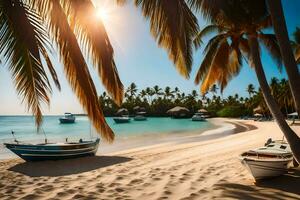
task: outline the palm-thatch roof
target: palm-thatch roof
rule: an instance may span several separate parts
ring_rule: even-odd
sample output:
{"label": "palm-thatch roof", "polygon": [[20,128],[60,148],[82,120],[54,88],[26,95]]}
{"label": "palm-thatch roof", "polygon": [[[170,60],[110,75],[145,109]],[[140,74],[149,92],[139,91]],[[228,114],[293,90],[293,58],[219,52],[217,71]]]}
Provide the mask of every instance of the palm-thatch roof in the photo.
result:
{"label": "palm-thatch roof", "polygon": [[263,112],[263,110],[261,106],[259,106],[255,108],[253,110],[254,113],[259,113]]}
{"label": "palm-thatch roof", "polygon": [[202,108],[203,109],[199,109],[198,112],[201,113],[208,113],[208,111],[207,110]]}
{"label": "palm-thatch roof", "polygon": [[129,113],[127,109],[126,108],[122,108],[118,110],[116,114],[118,115],[122,115],[127,114]]}
{"label": "palm-thatch roof", "polygon": [[177,106],[167,111],[168,114],[179,113],[186,113],[190,112],[189,109],[188,109],[184,107]]}

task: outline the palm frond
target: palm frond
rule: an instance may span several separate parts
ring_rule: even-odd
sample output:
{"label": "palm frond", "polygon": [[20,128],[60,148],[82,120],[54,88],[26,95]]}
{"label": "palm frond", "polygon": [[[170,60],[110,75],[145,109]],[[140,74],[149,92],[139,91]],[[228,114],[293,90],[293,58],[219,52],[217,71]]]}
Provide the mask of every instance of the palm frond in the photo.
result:
{"label": "palm frond", "polygon": [[38,11],[45,14],[43,16],[49,27],[50,32],[53,39],[58,47],[60,56],[63,63],[65,73],[70,84],[73,90],[94,126],[98,133],[100,133],[107,141],[111,142],[114,138],[114,134],[113,132],[106,122],[98,100],[96,89],[87,67],[87,65],[81,51],[75,35],[70,27],[68,22],[67,17],[59,1],[57,0],[40,0],[33,2]]}
{"label": "palm frond", "polygon": [[51,88],[45,71],[42,65],[39,52],[42,43],[46,43],[45,31],[41,25],[40,27],[40,19],[37,13],[30,9],[20,1],[14,0],[2,0],[0,8],[0,49],[4,56],[4,59],[8,64],[13,77],[17,92],[23,98],[22,102],[26,102],[27,107],[35,116],[35,121],[38,128],[39,128],[42,122],[42,110],[41,108],[42,104],[49,105],[49,95],[51,92]]}
{"label": "palm frond", "polygon": [[197,10],[195,11],[200,11],[200,12],[204,18],[210,21],[211,21],[215,20],[216,16],[220,13],[220,11],[224,4],[224,0],[187,0],[188,5],[189,4],[191,8]]}
{"label": "palm frond", "polygon": [[282,70],[282,58],[279,45],[277,41],[276,36],[273,34],[266,34],[260,33],[262,34],[258,34],[258,38],[264,45],[269,52],[272,58],[276,61],[277,66],[281,72]]}
{"label": "palm frond", "polygon": [[202,81],[204,76],[208,73],[209,68],[216,54],[221,41],[225,39],[227,35],[225,34],[221,34],[214,37],[209,41],[204,50],[205,55],[203,60],[199,68],[195,78],[194,83],[197,85]]}
{"label": "palm frond", "polygon": [[71,27],[77,35],[82,45],[87,51],[89,57],[93,61],[93,65],[97,70],[103,84],[108,92],[116,102],[119,106],[122,102],[123,96],[123,86],[119,77],[117,69],[114,60],[114,52],[105,29],[104,25],[101,20],[96,18],[96,11],[94,6],[91,0],[65,0],[64,7],[67,12],[68,17],[73,23],[75,27]]}
{"label": "palm frond", "polygon": [[157,41],[159,45],[167,50],[170,58],[174,63],[177,69],[181,75],[188,78],[191,70],[192,64],[192,41],[198,31],[197,19],[191,11],[184,0],[174,0],[171,2],[168,0],[135,0],[136,6],[140,7],[145,18],[150,19],[150,29],[152,34]]}
{"label": "palm frond", "polygon": [[209,68],[208,74],[204,74],[204,79],[201,85],[201,92],[204,93],[208,91],[211,86],[217,82],[219,82],[220,88],[222,92],[224,88],[227,84],[227,80],[229,73],[230,73],[228,68],[230,53],[230,47],[227,41],[228,40],[223,40],[220,44],[216,52],[216,54]]}
{"label": "palm frond", "polygon": [[194,42],[195,48],[199,48],[202,43],[203,37],[205,37],[215,32],[219,32],[221,28],[220,26],[215,24],[210,24],[212,25],[209,25],[204,28],[198,33],[197,34],[194,40]]}

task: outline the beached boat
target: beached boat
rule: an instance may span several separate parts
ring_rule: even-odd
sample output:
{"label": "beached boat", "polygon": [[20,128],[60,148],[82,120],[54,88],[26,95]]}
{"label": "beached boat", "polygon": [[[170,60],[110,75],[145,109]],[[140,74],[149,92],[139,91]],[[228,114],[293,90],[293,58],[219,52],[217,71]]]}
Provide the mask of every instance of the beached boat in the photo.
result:
{"label": "beached boat", "polygon": [[192,121],[205,121],[205,119],[201,113],[195,113],[192,117]]}
{"label": "beached boat", "polygon": [[114,123],[129,123],[130,121],[130,120],[129,116],[125,115],[121,116],[115,117],[112,119],[116,122]]}
{"label": "beached boat", "polygon": [[95,155],[97,151],[100,139],[96,139],[95,141],[84,141],[80,138],[79,142],[52,143],[30,144],[21,143],[17,141],[13,143],[4,143],[5,147],[17,155],[21,158],[27,161],[37,161],[52,160],[56,160],[72,158]]}
{"label": "beached boat", "polygon": [[67,123],[75,123],[75,119],[76,119],[74,115],[71,113],[66,113],[65,112],[64,117],[59,118],[60,123],[64,124]]}
{"label": "beached boat", "polygon": [[266,146],[251,150],[245,152],[240,155],[240,159],[242,163],[246,168],[252,175],[256,180],[273,177],[281,175],[287,172],[288,168],[290,167],[293,160],[293,156],[290,148],[288,144],[282,141],[272,141],[268,143],[267,142]]}
{"label": "beached boat", "polygon": [[144,121],[148,119],[145,117],[146,112],[137,112],[134,118],[135,121]]}

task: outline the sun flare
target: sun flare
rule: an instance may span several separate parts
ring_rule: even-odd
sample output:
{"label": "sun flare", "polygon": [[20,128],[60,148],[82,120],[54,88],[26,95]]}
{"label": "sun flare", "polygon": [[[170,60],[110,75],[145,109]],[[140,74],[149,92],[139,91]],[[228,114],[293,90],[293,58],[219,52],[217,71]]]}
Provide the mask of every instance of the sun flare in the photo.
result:
{"label": "sun flare", "polygon": [[100,19],[105,22],[109,21],[109,12],[106,10],[102,8],[97,8],[96,12],[96,16],[99,20]]}

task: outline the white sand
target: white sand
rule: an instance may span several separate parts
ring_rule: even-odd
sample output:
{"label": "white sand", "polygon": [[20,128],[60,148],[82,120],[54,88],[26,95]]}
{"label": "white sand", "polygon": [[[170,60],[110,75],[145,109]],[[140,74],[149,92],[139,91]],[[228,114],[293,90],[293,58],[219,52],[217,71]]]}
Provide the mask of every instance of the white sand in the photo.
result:
{"label": "white sand", "polygon": [[[294,170],[286,175],[259,183],[254,184],[253,179],[240,163],[237,157],[242,151],[263,145],[268,138],[281,139],[282,134],[274,122],[260,122],[232,120],[225,120],[237,123],[241,122],[258,127],[258,129],[232,135],[225,133],[226,136],[203,141],[192,137],[184,142],[178,141],[154,145],[150,147],[139,148],[113,153],[107,155],[60,161],[51,161],[35,163],[25,163],[19,159],[8,160],[0,162],[0,199],[72,199],[76,198],[87,199],[140,199],[144,200],[151,199],[300,199],[300,171]],[[227,129],[223,127],[223,132],[232,130],[232,125],[227,125]],[[201,137],[217,134],[211,131]],[[293,127],[300,134],[300,125]],[[248,127],[239,127],[240,131]],[[215,119],[221,122],[225,119]]]}

